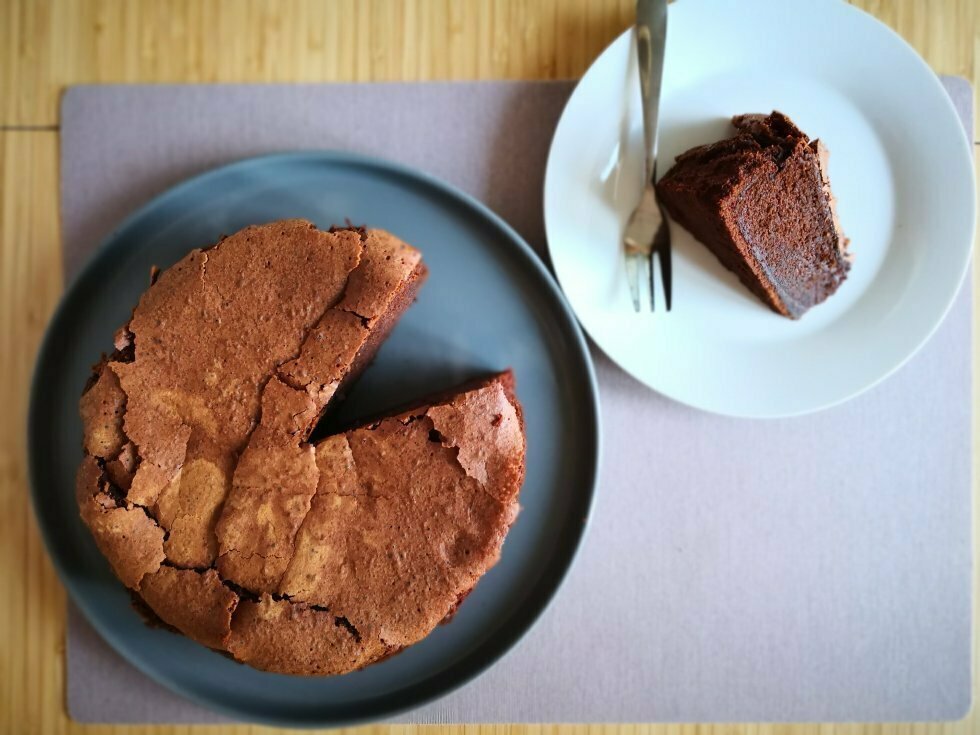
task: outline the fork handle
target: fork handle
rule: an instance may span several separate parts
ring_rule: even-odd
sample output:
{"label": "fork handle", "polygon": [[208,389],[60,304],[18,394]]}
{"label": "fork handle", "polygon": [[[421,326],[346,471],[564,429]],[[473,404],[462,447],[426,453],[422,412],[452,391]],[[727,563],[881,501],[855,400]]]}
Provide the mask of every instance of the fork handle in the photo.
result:
{"label": "fork handle", "polygon": [[646,182],[652,182],[656,171],[657,131],[667,25],[667,0],[638,0],[636,7],[636,39],[644,128],[644,136],[646,155]]}

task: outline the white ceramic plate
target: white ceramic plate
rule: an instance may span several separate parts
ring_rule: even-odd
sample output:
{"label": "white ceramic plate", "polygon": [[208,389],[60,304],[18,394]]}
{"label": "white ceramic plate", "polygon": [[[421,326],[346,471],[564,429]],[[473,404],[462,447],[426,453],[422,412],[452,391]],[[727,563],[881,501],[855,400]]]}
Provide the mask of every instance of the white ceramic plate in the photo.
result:
{"label": "white ceramic plate", "polygon": [[731,115],[777,109],[790,115],[808,135],[822,139],[830,150],[829,175],[854,262],[848,278],[835,295],[794,322],[768,310],[690,234],[673,223],[673,311],[635,314],[630,300],[620,248],[622,230],[642,188],[642,124],[632,31],[626,32],[604,51],[580,82],[563,113],[549,155],[545,188],[545,215],[550,254],[560,282],[582,324],[599,346],[628,372],[660,393],[704,410],[744,417],[779,417],[812,412],[852,398],[895,371],[923,345],[944,317],[967,271],[973,239],[975,199],[971,148],[955,110],[936,76],[901,38],[870,16],[838,0],[803,3],[778,0],[680,0],[670,5],[659,142],[660,173],[666,172],[679,152],[729,136]]}

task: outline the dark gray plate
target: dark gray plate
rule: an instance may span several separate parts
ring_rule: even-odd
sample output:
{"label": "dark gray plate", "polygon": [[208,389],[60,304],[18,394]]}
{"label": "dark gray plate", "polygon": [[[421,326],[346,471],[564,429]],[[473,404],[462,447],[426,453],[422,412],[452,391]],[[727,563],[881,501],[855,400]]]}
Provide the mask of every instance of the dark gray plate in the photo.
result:
{"label": "dark gray plate", "polygon": [[[72,597],[101,635],[132,664],[161,683],[198,702],[241,719],[293,726],[337,725],[385,717],[443,695],[481,672],[517,642],[550,602],[571,563],[586,526],[597,479],[599,444],[597,389],[588,350],[566,302],[539,259],[512,229],[478,202],[443,183],[397,165],[340,153],[299,153],[246,160],[189,180],[146,205],[113,234],[69,288],[51,323],[40,352],[32,390],[29,426],[29,458],[35,511],[52,558]],[[115,579],[78,517],[72,482],[82,451],[77,401],[89,371],[147,285],[151,265],[169,266],[191,250],[247,225],[288,217],[306,217],[322,227],[345,220],[385,228],[419,247],[431,271],[428,281],[348,400],[337,420],[372,413],[491,370],[513,367],[527,420],[527,478],[521,494],[522,512],[507,539],[500,563],[485,576],[450,624],[441,626],[422,642],[385,662],[345,676],[319,679],[268,674],[239,665],[180,636],[146,627],[131,607],[128,593]]]}

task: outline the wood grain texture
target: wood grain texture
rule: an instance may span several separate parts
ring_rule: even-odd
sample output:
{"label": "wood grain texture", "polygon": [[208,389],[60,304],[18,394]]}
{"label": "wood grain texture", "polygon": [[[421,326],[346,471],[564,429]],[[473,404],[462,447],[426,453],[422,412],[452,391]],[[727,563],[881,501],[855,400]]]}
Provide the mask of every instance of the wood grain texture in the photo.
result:
{"label": "wood grain texture", "polygon": [[[335,0],[0,0],[0,366],[4,378],[0,386],[0,577],[8,585],[0,601],[0,733],[215,733],[220,729],[177,726],[130,727],[80,726],[68,721],[64,705],[64,593],[44,553],[28,503],[25,434],[28,383],[39,339],[61,291],[58,203],[57,139],[58,101],[66,85],[89,82],[332,81],[577,77],[613,38],[630,23],[633,0]],[[358,732],[446,735],[970,735],[980,732],[980,718],[975,711],[962,722],[915,725],[714,725],[373,727]],[[855,0],[904,36],[938,72],[963,75],[977,83],[980,48],[980,11],[975,0]],[[242,726],[219,730],[234,734],[275,732],[266,728]],[[975,333],[974,362],[980,366],[980,351]],[[975,410],[975,437],[980,437],[980,414]],[[980,527],[980,506],[974,505],[975,527]],[[973,279],[980,290],[980,268]]]}

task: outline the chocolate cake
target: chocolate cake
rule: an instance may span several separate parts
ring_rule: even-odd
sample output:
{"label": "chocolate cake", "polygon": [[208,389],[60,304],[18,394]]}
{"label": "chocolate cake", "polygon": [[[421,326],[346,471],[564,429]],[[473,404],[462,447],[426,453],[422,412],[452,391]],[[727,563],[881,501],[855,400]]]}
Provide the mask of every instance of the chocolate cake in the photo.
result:
{"label": "chocolate cake", "polygon": [[524,421],[507,372],[312,444],[307,440],[325,411],[362,371],[427,277],[419,252],[386,232],[351,228],[323,232],[306,221],[294,220],[247,228],[205,250],[196,250],[157,277],[116,337],[116,351],[98,364],[80,402],[86,455],[78,472],[77,495],[82,517],[118,577],[165,623],[197,641],[262,670],[321,676],[349,672],[420,640],[450,614],[498,558],[504,538],[517,513],[524,468]]}
{"label": "chocolate cake", "polygon": [[686,151],[657,184],[658,198],[672,218],[689,230],[763,302],[779,314],[795,319],[833,294],[846,278],[850,265],[846,241],[841,232],[827,174],[827,149],[817,140],[810,140],[787,116],[775,111],[769,115],[739,115],[732,120],[737,132],[732,138]]}

